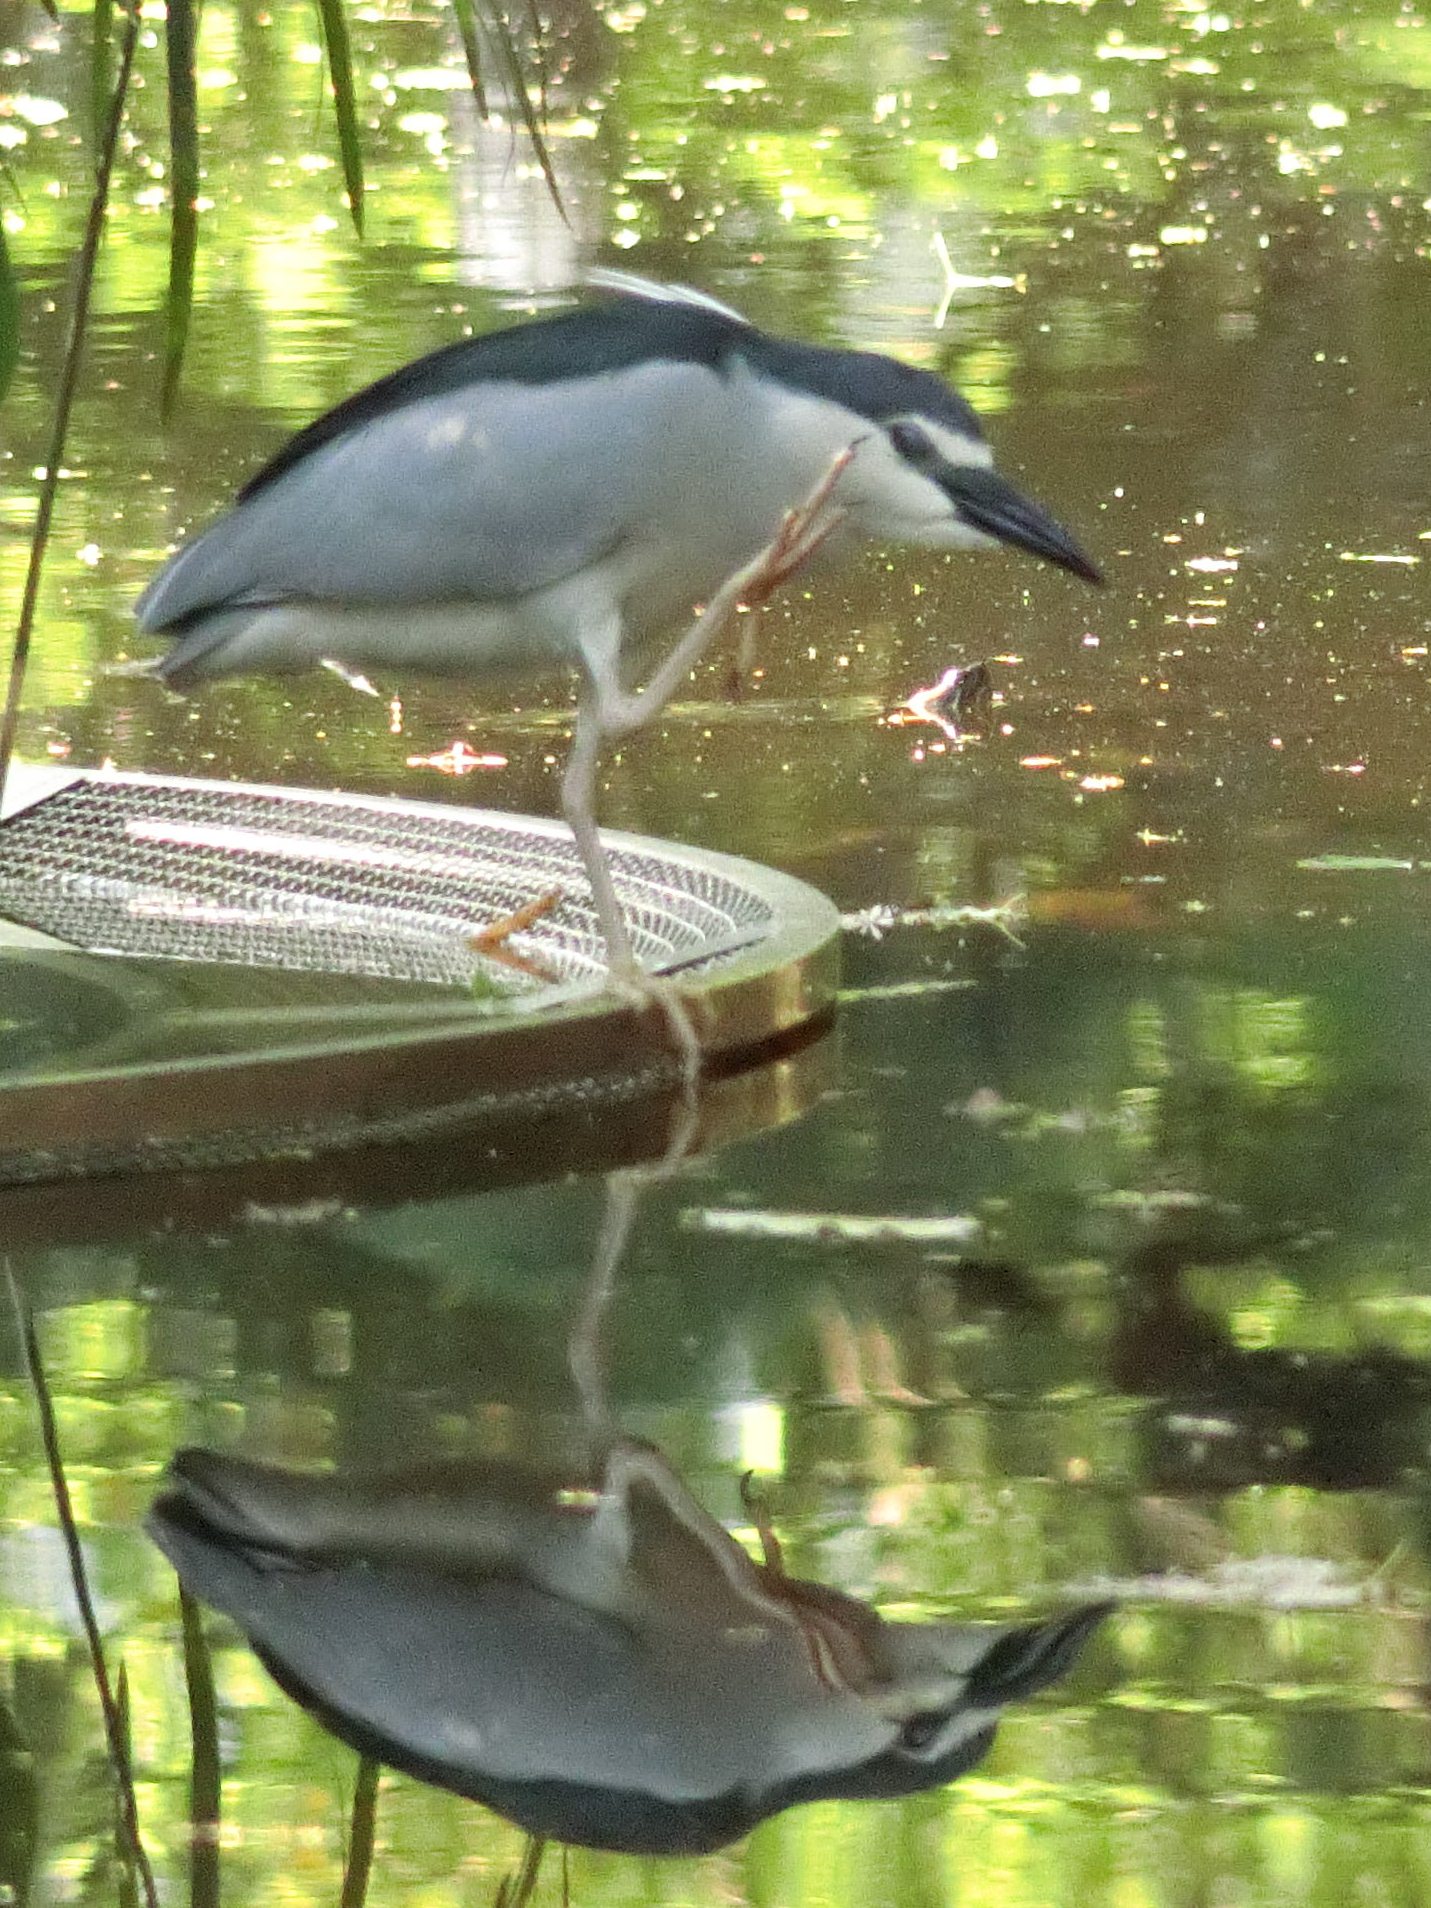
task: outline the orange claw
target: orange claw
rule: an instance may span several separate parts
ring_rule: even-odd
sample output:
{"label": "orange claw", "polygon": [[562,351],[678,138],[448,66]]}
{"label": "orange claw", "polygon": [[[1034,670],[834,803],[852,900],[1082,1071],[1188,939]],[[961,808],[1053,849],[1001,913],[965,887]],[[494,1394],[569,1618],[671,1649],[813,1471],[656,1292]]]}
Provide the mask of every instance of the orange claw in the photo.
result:
{"label": "orange claw", "polygon": [[562,898],[562,891],[558,889],[548,892],[468,937],[468,945],[473,951],[546,982],[556,981],[560,977],[551,963],[529,954],[524,954],[505,945],[512,936],[524,931],[552,910]]}

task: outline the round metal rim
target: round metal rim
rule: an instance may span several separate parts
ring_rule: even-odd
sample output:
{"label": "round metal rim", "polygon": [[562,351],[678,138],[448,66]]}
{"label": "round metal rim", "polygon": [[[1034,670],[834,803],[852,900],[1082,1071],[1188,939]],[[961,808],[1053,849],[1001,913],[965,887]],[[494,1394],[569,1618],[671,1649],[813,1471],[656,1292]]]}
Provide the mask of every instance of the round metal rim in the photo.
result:
{"label": "round metal rim", "polygon": [[[592,1110],[570,1105],[484,1121],[455,1109],[437,1144],[431,1131],[414,1139],[370,1137],[357,1144],[276,1152],[235,1162],[170,1159],[147,1169],[87,1175],[80,1171],[0,1184],[0,1214],[12,1249],[121,1242],[163,1231],[178,1236],[234,1227],[311,1224],[349,1209],[371,1210],[466,1197],[562,1178],[660,1166],[684,1103],[672,1093]],[[811,1028],[803,1044],[732,1074],[702,1082],[684,1159],[799,1121],[839,1080],[839,1042],[823,1027]]]}
{"label": "round metal rim", "polygon": [[[208,1147],[270,1158],[400,1141],[404,1132],[483,1125],[601,1101],[601,1082],[618,1082],[625,1103],[668,1093],[679,1067],[662,1008],[576,985],[546,990],[531,1010],[505,1015],[457,1004],[434,1024],[342,1042],[308,1041],[265,1051],[90,1069],[0,1083],[0,1181],[85,1176],[85,1157],[131,1150],[132,1161],[109,1171],[177,1164]],[[771,907],[777,925],[760,943],[679,978],[709,1074],[732,1074],[807,1039],[832,1019],[839,976],[839,917],[829,900],[799,880],[749,861],[616,831],[602,831],[609,845],[718,873],[755,893]],[[172,777],[69,774],[48,779],[46,793],[84,779],[322,802],[380,812],[399,806],[405,816],[521,828],[544,839],[568,839],[562,822],[439,803]]]}

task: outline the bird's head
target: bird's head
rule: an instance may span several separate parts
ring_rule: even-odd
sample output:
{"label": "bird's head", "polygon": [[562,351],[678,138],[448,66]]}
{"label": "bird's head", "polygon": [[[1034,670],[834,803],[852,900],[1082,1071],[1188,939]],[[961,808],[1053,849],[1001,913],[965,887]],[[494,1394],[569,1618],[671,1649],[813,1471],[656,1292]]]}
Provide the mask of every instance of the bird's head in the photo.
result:
{"label": "bird's head", "polygon": [[879,421],[862,436],[840,496],[869,535],[941,549],[985,548],[1002,544],[1024,550],[1094,583],[1102,582],[1101,572],[1069,533],[1044,509],[993,468],[991,450],[973,422],[908,411]]}
{"label": "bird's head", "polygon": [[1034,1695],[1068,1673],[1090,1636],[1111,1613],[1110,1603],[1086,1604],[1045,1621],[997,1626],[940,1622],[884,1624],[879,1636],[887,1681],[865,1692],[866,1701],[881,1712],[897,1732],[887,1751],[860,1771],[858,1792],[867,1794],[898,1793],[952,1779],[982,1757],[999,1714],[1011,1703]]}
{"label": "bird's head", "polygon": [[918,544],[937,549],[970,549],[1002,544],[1025,550],[1094,583],[1102,580],[1096,565],[1057,520],[993,469],[993,456],[973,407],[938,375],[879,353],[797,344],[748,329],[740,334],[740,353],[779,392],[817,401],[817,410],[803,414],[817,421],[805,447],[811,454],[838,434],[854,452],[840,480],[836,500],[847,510],[850,527],[871,540]]}

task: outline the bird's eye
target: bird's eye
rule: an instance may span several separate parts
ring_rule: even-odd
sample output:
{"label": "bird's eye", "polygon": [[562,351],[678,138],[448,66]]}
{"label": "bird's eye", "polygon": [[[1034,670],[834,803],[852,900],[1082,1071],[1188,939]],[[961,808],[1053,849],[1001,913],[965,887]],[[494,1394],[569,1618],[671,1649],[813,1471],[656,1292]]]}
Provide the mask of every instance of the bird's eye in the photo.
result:
{"label": "bird's eye", "polygon": [[906,419],[894,421],[888,428],[889,440],[899,455],[916,467],[925,466],[939,461],[939,453],[932,439],[920,426]]}
{"label": "bird's eye", "polygon": [[920,1754],[932,1746],[948,1719],[942,1712],[929,1712],[912,1716],[901,1725],[899,1743],[901,1749],[912,1754]]}

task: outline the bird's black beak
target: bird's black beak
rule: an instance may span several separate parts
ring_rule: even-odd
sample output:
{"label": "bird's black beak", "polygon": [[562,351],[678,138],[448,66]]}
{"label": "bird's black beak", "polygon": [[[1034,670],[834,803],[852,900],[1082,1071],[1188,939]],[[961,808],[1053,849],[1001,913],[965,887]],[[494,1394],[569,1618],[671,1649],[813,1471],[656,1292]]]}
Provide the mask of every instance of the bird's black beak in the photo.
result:
{"label": "bird's black beak", "polygon": [[991,537],[1024,549],[1095,584],[1103,583],[1102,573],[1062,526],[1043,509],[992,469],[948,466],[940,473],[937,480],[967,523]]}

